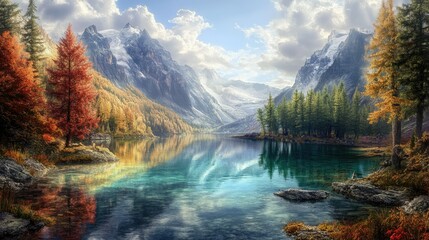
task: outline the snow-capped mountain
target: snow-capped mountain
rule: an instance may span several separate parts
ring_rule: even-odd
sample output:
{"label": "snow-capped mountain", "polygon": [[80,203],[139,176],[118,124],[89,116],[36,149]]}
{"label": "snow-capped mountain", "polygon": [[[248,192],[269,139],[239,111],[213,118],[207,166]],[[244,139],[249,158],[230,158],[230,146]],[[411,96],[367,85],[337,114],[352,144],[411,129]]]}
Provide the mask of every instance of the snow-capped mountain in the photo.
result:
{"label": "snow-capped mountain", "polygon": [[[304,65],[297,74],[294,85],[289,88],[285,88],[275,99],[277,104],[285,97],[289,100],[295,90],[305,93],[310,90],[320,91],[325,87],[330,87],[341,82],[344,82],[348,95],[351,96],[357,87],[362,91],[366,82],[364,75],[364,71],[366,67],[365,53],[365,49],[372,36],[369,32],[353,29],[346,33],[332,32],[328,39],[327,43],[322,49],[315,52],[311,57],[307,59]],[[252,132],[259,131],[260,127],[256,120],[256,116],[253,115],[226,125],[220,128],[219,131],[224,132]]]}
{"label": "snow-capped mountain", "polygon": [[227,112],[223,108],[205,89],[200,82],[197,75],[191,67],[187,66],[182,66],[173,60],[169,52],[164,49],[158,42],[150,37],[147,31],[134,28],[128,24],[122,30],[106,30],[98,32],[95,26],[91,26],[86,29],[80,38],[87,47],[87,54],[92,62],[95,69],[117,85],[121,87],[134,86],[141,90],[149,98],[174,110],[186,120],[196,125],[207,127],[212,127],[231,122],[236,119]]}
{"label": "snow-capped mountain", "polygon": [[346,33],[341,33],[333,31],[329,37],[328,42],[322,49],[317,51],[306,61],[304,65],[299,71],[296,77],[293,87],[286,91],[284,91],[276,98],[279,102],[283,97],[290,98],[292,94],[295,90],[305,93],[311,89],[317,91],[322,90],[325,86],[329,87],[342,81],[344,82],[347,91],[350,96],[357,87],[362,91],[365,84],[364,71],[366,66],[365,55],[365,48],[373,35],[369,32],[353,29]]}
{"label": "snow-capped mountain", "polygon": [[245,82],[240,80],[228,80],[221,77],[213,70],[205,69],[199,74],[201,82],[205,88],[220,104],[225,110],[237,119],[243,118],[256,112],[256,110],[264,105],[270,93],[274,96],[280,93],[280,89],[269,86],[265,84]]}

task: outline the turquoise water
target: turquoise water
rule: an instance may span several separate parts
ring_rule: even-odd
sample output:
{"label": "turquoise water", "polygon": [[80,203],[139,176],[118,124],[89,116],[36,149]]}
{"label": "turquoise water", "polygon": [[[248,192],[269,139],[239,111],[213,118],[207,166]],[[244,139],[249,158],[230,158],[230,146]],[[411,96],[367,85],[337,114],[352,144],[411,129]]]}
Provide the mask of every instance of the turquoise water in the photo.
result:
{"label": "turquoise water", "polygon": [[346,199],[333,193],[326,201],[301,203],[289,202],[273,195],[276,190],[289,188],[322,189],[330,191],[330,186],[333,181],[341,181],[351,177],[354,171],[357,175],[364,176],[378,167],[378,161],[360,156],[360,152],[352,148],[324,145],[272,143],[209,136],[197,137],[178,137],[165,139],[116,142],[110,146],[121,158],[120,163],[89,166],[62,167],[55,170],[26,196],[22,196],[36,209],[57,219],[56,225],[46,227],[35,237],[42,239],[256,239],[286,239],[281,227],[289,221],[296,220],[303,221],[308,224],[316,224],[327,221],[355,218],[366,214],[369,207]]}

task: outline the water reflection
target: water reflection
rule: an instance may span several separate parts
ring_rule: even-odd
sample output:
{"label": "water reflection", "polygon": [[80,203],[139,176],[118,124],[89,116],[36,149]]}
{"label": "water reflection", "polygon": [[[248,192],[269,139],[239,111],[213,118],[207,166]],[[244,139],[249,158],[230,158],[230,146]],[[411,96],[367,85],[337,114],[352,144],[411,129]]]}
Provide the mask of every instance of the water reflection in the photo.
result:
{"label": "water reflection", "polygon": [[361,177],[371,171],[375,170],[376,161],[358,161],[362,158],[353,148],[342,146],[321,145],[309,144],[298,144],[269,141],[265,141],[263,145],[259,160],[259,165],[263,167],[268,173],[272,180],[275,171],[286,179],[293,179],[298,182],[298,186],[306,188],[325,188],[330,186],[332,182],[338,181],[342,181],[350,177],[354,174]]}
{"label": "water reflection", "polygon": [[[48,187],[44,185],[39,185],[31,189],[24,196],[18,196],[22,204],[29,206],[33,209],[46,216],[48,216],[54,219],[55,223],[54,227],[45,227],[39,234],[39,238],[50,239],[68,239],[72,240],[81,238],[85,232],[87,224],[91,224],[95,222],[96,216],[96,200],[94,196],[87,194],[83,188],[72,185],[70,180],[67,176],[63,185],[55,186],[52,185]],[[27,239],[34,239],[33,235]],[[37,198],[37,202],[33,200]]]}
{"label": "water reflection", "polygon": [[202,135],[132,141],[114,141],[110,147],[121,159],[118,163],[89,166],[67,166],[58,168],[36,186],[23,199],[32,204],[33,208],[56,218],[57,222],[54,226],[44,229],[37,237],[43,239],[59,238],[64,239],[225,239],[276,239],[285,237],[280,229],[287,220],[303,220],[310,224],[364,214],[365,206],[352,202],[334,194],[326,201],[315,203],[291,203],[274,196],[273,192],[283,188],[294,187],[325,189],[329,190],[330,182],[347,179],[354,172],[365,175],[377,165],[375,161],[361,158],[350,149],[330,146],[289,144],[272,142],[259,142]]}

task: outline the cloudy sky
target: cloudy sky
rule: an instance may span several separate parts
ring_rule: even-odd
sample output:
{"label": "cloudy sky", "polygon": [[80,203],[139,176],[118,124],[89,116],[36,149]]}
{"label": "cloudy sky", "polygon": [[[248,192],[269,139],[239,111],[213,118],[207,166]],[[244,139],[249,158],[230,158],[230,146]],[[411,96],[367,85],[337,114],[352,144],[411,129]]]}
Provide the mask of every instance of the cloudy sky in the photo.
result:
{"label": "cloudy sky", "polygon": [[[371,30],[382,0],[210,0],[36,0],[41,24],[48,32],[54,40],[58,40],[63,34],[68,23],[72,24],[75,31],[80,33],[88,26],[95,24],[99,30],[110,29],[121,29],[127,22],[138,28],[147,30],[152,37],[158,39],[163,46],[172,53],[173,58],[182,65],[187,64],[198,70],[206,68],[215,70],[222,76],[226,78],[265,83],[282,88],[293,84],[297,72],[311,54],[316,50],[322,48],[332,30],[347,31],[351,28]],[[25,10],[28,0],[12,0]],[[396,6],[407,0],[396,0]]]}

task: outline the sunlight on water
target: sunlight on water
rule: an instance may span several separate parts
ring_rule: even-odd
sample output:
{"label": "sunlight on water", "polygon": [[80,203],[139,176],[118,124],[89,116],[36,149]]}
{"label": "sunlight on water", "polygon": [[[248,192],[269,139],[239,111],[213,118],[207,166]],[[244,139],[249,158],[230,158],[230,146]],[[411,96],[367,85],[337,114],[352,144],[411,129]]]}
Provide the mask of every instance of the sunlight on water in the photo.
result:
{"label": "sunlight on water", "polygon": [[363,176],[377,168],[377,161],[359,156],[359,152],[349,148],[324,145],[302,145],[268,142],[259,142],[203,135],[151,140],[125,141],[116,141],[109,147],[122,159],[118,163],[87,166],[60,167],[34,187],[34,191],[20,197],[34,208],[56,219],[56,225],[45,228],[38,234],[38,238],[45,239],[59,238],[64,239],[249,239],[280,239],[285,237],[281,230],[283,225],[290,220],[301,220],[311,225],[326,221],[347,219],[366,214],[368,207],[332,194],[328,200],[314,203],[298,203],[286,201],[273,195],[276,190],[292,187],[310,189],[324,189],[330,191],[330,184],[334,181],[340,181],[348,178],[354,173]]}

